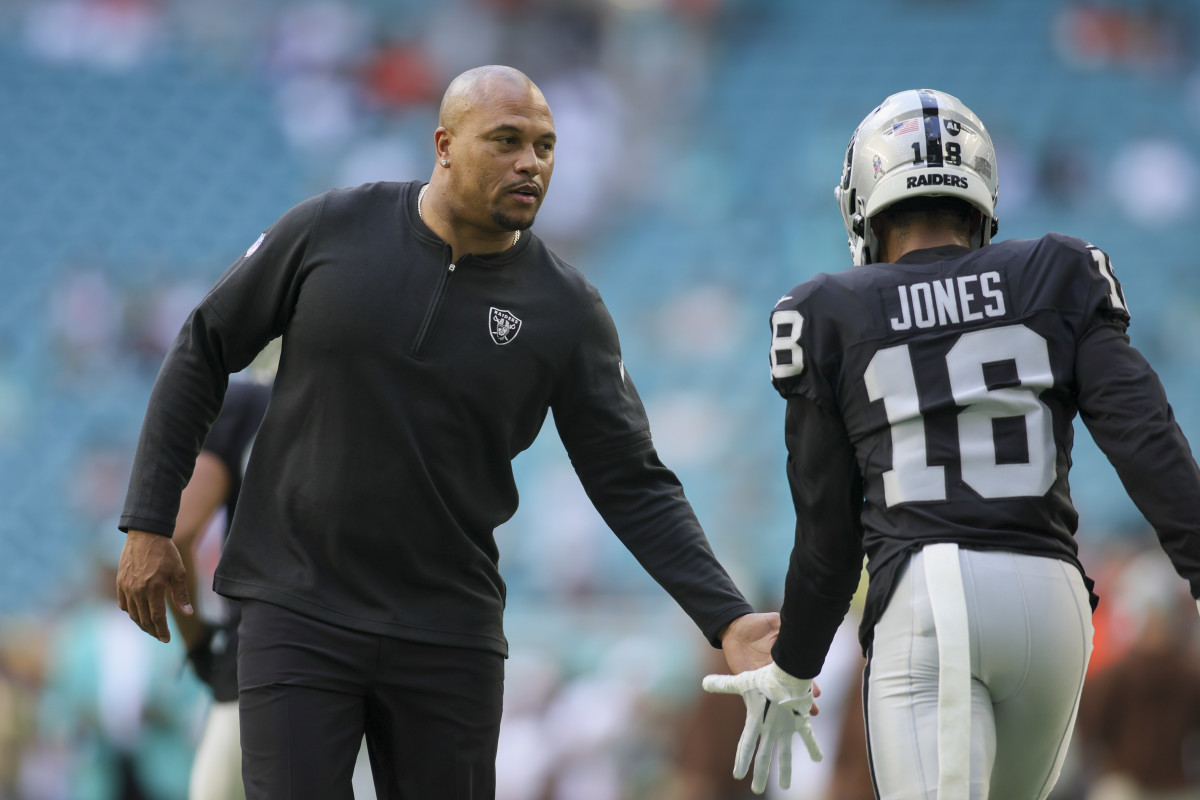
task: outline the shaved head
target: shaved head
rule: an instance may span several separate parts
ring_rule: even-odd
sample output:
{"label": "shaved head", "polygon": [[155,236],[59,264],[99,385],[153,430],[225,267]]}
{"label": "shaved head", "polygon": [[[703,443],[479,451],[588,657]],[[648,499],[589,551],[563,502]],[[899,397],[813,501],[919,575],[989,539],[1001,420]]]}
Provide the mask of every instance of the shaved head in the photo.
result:
{"label": "shaved head", "polygon": [[517,239],[512,233],[530,228],[544,196],[553,170],[556,136],[552,114],[542,92],[523,72],[507,66],[489,65],[468,70],[455,78],[447,88],[440,107],[438,125],[433,135],[436,163],[425,198],[424,217],[436,233],[451,244],[455,253],[495,252],[512,245]]}
{"label": "shaved head", "polygon": [[454,132],[468,111],[475,108],[486,107],[496,101],[499,90],[516,88],[529,92],[544,104],[545,100],[539,88],[522,72],[514,68],[501,65],[487,65],[471,69],[457,76],[449,85],[443,97],[439,111],[439,125]]}

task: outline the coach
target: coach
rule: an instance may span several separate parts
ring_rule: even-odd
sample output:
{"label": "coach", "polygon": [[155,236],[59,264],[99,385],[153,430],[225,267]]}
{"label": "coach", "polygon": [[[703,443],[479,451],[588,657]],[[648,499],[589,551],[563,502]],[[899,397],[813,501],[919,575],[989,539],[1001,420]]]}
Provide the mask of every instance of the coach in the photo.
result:
{"label": "coach", "polygon": [[549,412],[588,496],[616,534],[738,671],[766,665],[779,617],[754,613],[715,558],[675,475],[658,460],[643,407],[624,365],[612,320],[595,288],[529,231],[547,190],[554,164],[555,124],[543,94],[525,75],[509,67],[489,66],[467,71],[449,84],[433,138],[437,162],[430,182],[378,183],[326,192],[290,209],[229,269],[189,317],[166,358],[149,401],[120,527],[128,534],[118,576],[119,604],[142,629],[166,642],[165,593],[185,608],[184,571],[171,538],[179,498],[207,429],[221,408],[229,374],[243,369],[272,337],[283,336],[279,370],[214,583],[217,592],[242,602],[238,675],[244,777],[248,798],[348,798],[355,755],[365,733],[379,797],[492,799],[507,643],[501,626],[505,595],[493,530],[514,514],[518,499],[510,461],[533,442]]}

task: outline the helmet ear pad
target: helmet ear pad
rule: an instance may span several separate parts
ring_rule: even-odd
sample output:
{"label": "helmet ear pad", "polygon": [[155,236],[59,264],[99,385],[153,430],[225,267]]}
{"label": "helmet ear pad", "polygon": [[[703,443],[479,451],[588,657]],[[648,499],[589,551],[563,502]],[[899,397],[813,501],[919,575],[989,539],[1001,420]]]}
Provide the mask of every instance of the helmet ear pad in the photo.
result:
{"label": "helmet ear pad", "polygon": [[981,121],[955,97],[935,90],[920,89],[895,93],[869,114],[856,129],[847,146],[841,180],[834,193],[847,231],[849,248],[855,264],[871,263],[879,247],[870,223],[873,216],[903,200],[924,196],[950,196],[960,198],[978,209],[987,222],[980,226],[980,246],[986,245],[999,228],[994,211],[998,190],[994,145]]}

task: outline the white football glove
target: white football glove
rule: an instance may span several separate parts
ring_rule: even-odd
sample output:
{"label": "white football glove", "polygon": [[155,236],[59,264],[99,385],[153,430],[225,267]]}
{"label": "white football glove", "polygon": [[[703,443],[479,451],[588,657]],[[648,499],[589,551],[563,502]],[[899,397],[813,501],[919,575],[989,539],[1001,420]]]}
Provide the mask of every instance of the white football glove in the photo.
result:
{"label": "white football glove", "polygon": [[766,789],[771,761],[777,748],[779,752],[779,784],[782,789],[790,788],[792,734],[799,733],[813,761],[821,761],[823,755],[811,728],[810,711],[813,704],[812,680],[795,678],[772,663],[759,669],[732,675],[708,675],[702,681],[703,690],[710,692],[741,695],[746,703],[747,713],[745,725],[738,744],[733,774],[737,780],[746,776],[757,746],[758,756],[754,770],[751,788],[754,793],[762,794]]}

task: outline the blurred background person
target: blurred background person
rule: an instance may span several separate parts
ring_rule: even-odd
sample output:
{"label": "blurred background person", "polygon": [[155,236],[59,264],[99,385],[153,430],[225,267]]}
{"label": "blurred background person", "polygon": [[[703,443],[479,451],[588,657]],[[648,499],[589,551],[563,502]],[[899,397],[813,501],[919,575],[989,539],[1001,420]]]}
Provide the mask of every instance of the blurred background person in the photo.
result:
{"label": "blurred background person", "polygon": [[1135,551],[1121,566],[1110,596],[1110,623],[1120,635],[1117,654],[1088,677],[1082,694],[1077,729],[1082,744],[1078,768],[1088,771],[1092,786],[1087,792],[1087,800],[1193,800],[1200,797],[1200,652],[1195,627],[1196,605],[1180,585],[1168,559],[1156,547]]}
{"label": "blurred background person", "polygon": [[202,570],[196,552],[206,531],[223,543],[236,504],[245,464],[270,396],[269,382],[231,381],[221,410],[206,438],[182,494],[173,537],[187,573],[187,590],[199,609],[192,615],[179,614],[173,605],[170,609],[181,636],[189,662],[197,677],[206,684],[212,696],[202,736],[196,750],[188,800],[238,800],[245,797],[241,773],[241,756],[237,696],[237,627],[240,617],[236,603],[217,596],[209,587],[213,564]]}
{"label": "blurred background person", "polygon": [[[170,610],[182,638],[192,670],[211,692],[212,699],[195,753],[188,795],[189,800],[237,800],[246,796],[242,779],[236,667],[239,613],[237,603],[221,597],[211,590],[212,575],[234,511],[250,450],[269,401],[271,385],[278,363],[280,341],[272,341],[239,378],[231,379],[222,408],[206,438],[182,496],[173,539],[187,571],[187,591],[196,601],[196,614],[182,615],[171,605]],[[374,796],[374,788],[365,773],[364,751],[355,770],[355,793],[359,799]]]}
{"label": "blurred background person", "polygon": [[130,624],[124,614],[114,614],[116,561],[121,543],[104,530],[95,558],[91,579],[54,625],[46,653],[45,676],[37,711],[36,745],[39,773],[22,782],[23,796],[36,800],[172,800],[185,797],[198,730],[206,701],[198,680],[182,672],[182,646],[156,646]]}

